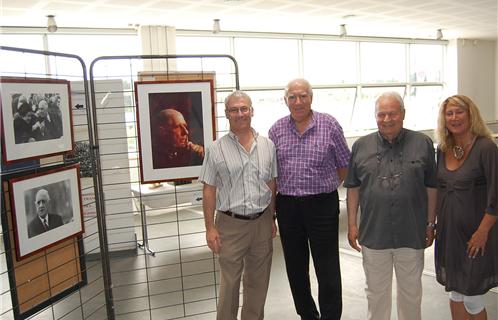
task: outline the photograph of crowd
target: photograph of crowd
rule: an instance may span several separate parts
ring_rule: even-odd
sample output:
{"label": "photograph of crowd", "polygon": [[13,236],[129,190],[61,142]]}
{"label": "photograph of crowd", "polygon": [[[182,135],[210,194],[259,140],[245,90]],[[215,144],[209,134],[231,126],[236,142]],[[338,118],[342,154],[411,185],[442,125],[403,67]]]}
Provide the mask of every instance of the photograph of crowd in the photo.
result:
{"label": "photograph of crowd", "polygon": [[5,163],[64,153],[72,150],[73,140],[71,124],[72,119],[70,105],[69,82],[64,80],[42,79],[1,78],[2,134],[4,153],[3,159]]}
{"label": "photograph of crowd", "polygon": [[26,94],[20,93],[16,93],[12,95],[12,109],[15,143],[17,144],[24,143],[28,143],[45,140],[57,139],[61,137],[63,132],[62,116],[60,106],[60,94],[54,93],[39,94],[35,93]]}

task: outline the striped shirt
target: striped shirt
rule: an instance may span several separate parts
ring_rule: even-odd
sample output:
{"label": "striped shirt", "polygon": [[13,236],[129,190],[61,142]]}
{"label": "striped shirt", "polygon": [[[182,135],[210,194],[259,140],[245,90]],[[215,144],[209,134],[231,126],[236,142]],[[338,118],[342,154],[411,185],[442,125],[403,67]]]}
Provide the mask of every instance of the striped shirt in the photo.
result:
{"label": "striped shirt", "polygon": [[267,182],[276,177],[277,172],[275,147],[272,141],[255,133],[253,143],[249,152],[240,144],[236,135],[232,131],[214,142],[207,150],[198,181],[217,187],[216,209],[220,211],[229,211],[239,214],[253,214],[263,211],[270,203],[272,194]]}
{"label": "striped shirt", "polygon": [[301,135],[297,130],[290,115],[280,119],[270,128],[269,137],[275,144],[277,152],[278,170],[277,184],[279,193],[292,196],[302,196],[333,192],[339,187],[340,182],[336,169],[348,167],[350,153],[341,126],[334,117],[328,114],[313,111],[312,119],[307,129]]}

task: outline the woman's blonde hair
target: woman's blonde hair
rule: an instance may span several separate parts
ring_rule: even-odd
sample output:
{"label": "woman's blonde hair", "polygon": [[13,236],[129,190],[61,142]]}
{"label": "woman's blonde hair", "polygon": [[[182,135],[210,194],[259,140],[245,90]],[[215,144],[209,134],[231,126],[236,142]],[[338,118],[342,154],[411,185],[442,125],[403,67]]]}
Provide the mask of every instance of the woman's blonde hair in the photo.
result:
{"label": "woman's blonde hair", "polygon": [[439,144],[440,149],[444,152],[450,147],[454,146],[454,137],[446,128],[445,112],[448,105],[454,105],[462,108],[469,114],[470,128],[471,133],[479,137],[486,137],[491,139],[491,133],[481,117],[479,110],[472,100],[468,97],[463,95],[454,95],[449,97],[442,102],[439,109],[438,118],[438,126],[436,132],[436,138]]}

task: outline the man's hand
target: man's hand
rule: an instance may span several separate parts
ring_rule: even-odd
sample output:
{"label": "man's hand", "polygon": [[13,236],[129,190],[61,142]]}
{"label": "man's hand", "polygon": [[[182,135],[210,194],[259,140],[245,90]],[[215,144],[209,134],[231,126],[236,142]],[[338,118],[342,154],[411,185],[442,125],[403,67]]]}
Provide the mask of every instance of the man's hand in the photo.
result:
{"label": "man's hand", "polygon": [[359,232],[357,227],[355,226],[349,226],[348,229],[348,239],[350,246],[356,250],[356,251],[361,252],[361,248],[358,243],[358,240],[357,242]]}
{"label": "man's hand", "polygon": [[188,149],[189,149],[198,154],[199,156],[204,157],[204,147],[200,145],[195,144],[191,142],[188,142]]}
{"label": "man's hand", "polygon": [[277,233],[277,227],[275,219],[273,219],[272,224],[272,238],[275,238]]}
{"label": "man's hand", "polygon": [[213,227],[208,230],[206,230],[206,239],[208,247],[215,253],[219,253],[221,248],[221,240],[218,232],[216,228]]}
{"label": "man's hand", "polygon": [[427,226],[426,231],[426,248],[430,247],[432,244],[434,240],[435,236],[435,228],[433,227]]}

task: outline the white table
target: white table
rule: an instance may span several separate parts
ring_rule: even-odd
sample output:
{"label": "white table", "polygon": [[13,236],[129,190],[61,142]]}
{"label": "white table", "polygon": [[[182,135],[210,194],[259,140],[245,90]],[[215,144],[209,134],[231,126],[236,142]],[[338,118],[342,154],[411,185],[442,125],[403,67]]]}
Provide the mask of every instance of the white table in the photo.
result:
{"label": "white table", "polygon": [[194,182],[189,184],[177,185],[176,186],[167,182],[163,182],[160,186],[152,188],[150,184],[143,185],[139,184],[132,184],[131,189],[134,200],[138,208],[141,205],[145,205],[150,208],[154,209],[165,208],[187,203],[196,204],[202,204],[202,183]]}
{"label": "white table", "polygon": [[134,202],[139,209],[140,207],[140,213],[142,225],[143,243],[137,242],[138,247],[149,253],[153,256],[155,256],[155,251],[150,248],[148,243],[147,220],[147,208],[156,209],[172,207],[187,203],[196,204],[202,204],[202,183],[194,182],[189,184],[175,185],[165,182],[158,185],[146,184],[142,185],[137,183],[131,185],[131,190]]}

